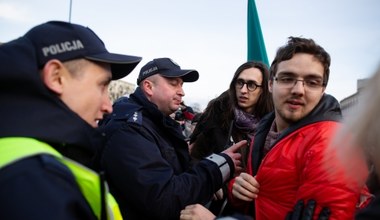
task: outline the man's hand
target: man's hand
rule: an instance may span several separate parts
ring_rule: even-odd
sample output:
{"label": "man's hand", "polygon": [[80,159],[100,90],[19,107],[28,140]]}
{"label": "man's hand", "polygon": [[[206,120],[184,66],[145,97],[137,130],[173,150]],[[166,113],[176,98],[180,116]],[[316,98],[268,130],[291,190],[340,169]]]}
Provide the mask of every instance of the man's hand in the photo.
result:
{"label": "man's hand", "polygon": [[[315,210],[316,205],[316,201],[314,200],[309,200],[305,207],[303,200],[299,200],[296,204],[293,211],[289,213],[288,214],[285,219],[288,220],[312,220]],[[318,219],[319,220],[328,220],[330,215],[330,210],[326,207],[324,207],[319,214]]]}
{"label": "man's hand", "polygon": [[221,200],[225,197],[224,196],[223,188],[219,189],[215,194],[214,192],[213,199],[214,200]]}
{"label": "man's hand", "polygon": [[251,201],[256,198],[257,198],[257,193],[258,195],[260,185],[259,184],[254,177],[249,174],[245,173],[241,173],[238,177],[235,178],[235,181],[232,188],[232,195],[237,198],[244,201]]}
{"label": "man's hand", "polygon": [[180,219],[183,220],[214,220],[216,217],[213,213],[203,206],[199,204],[195,204],[193,205],[189,205],[185,207],[186,208],[182,210],[180,214]]}
{"label": "man's hand", "polygon": [[241,147],[243,147],[247,146],[247,141],[245,140],[243,140],[231,146],[222,152],[223,153],[229,156],[233,161],[235,168],[235,174],[237,174],[241,172],[242,171],[241,162],[241,154],[237,152]]}

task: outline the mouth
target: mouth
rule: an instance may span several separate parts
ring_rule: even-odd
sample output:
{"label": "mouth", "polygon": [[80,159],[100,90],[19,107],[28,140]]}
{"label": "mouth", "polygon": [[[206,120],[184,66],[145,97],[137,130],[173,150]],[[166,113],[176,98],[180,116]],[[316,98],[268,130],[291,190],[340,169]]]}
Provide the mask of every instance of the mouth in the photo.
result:
{"label": "mouth", "polygon": [[248,100],[248,98],[243,96],[239,96],[238,99],[239,101],[243,101],[244,102]]}
{"label": "mouth", "polygon": [[183,100],[174,99],[174,103],[177,105],[180,105],[182,101]]}
{"label": "mouth", "polygon": [[294,105],[304,105],[304,102],[300,100],[292,99],[291,100],[287,100],[287,103]]}
{"label": "mouth", "polygon": [[287,100],[286,103],[291,107],[289,108],[295,109],[300,107],[304,105],[304,102],[300,100],[290,99],[292,100]]}

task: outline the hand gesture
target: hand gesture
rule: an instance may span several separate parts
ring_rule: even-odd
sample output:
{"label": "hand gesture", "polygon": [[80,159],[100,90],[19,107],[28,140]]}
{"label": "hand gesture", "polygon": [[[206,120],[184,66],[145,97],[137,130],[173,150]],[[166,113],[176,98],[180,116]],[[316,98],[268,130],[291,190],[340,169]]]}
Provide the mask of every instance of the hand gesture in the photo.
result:
{"label": "hand gesture", "polygon": [[235,174],[239,173],[242,171],[241,160],[241,154],[237,152],[241,147],[246,147],[247,145],[247,141],[245,140],[243,140],[231,146],[222,152],[223,153],[227,155],[233,160],[235,168]]}
{"label": "hand gesture", "polygon": [[259,188],[260,186],[255,177],[254,177],[249,174],[242,172],[239,176],[235,178],[235,181],[232,188],[232,195],[237,198],[244,201],[252,201],[257,198],[257,194],[259,193]]}

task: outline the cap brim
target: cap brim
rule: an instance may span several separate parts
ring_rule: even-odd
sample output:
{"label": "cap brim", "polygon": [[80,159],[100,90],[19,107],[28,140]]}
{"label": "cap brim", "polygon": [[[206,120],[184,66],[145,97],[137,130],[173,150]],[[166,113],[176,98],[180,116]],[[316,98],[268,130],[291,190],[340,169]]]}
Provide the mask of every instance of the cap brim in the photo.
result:
{"label": "cap brim", "polygon": [[199,73],[195,70],[169,70],[167,71],[159,71],[159,72],[162,76],[170,78],[177,77],[181,77],[184,82],[193,82],[197,81],[199,77]]}
{"label": "cap brim", "polygon": [[112,79],[114,80],[122,78],[128,75],[139,63],[142,59],[141,57],[126,55],[110,53],[101,53],[103,54],[99,54],[88,56],[84,58],[94,61],[108,63],[111,65]]}

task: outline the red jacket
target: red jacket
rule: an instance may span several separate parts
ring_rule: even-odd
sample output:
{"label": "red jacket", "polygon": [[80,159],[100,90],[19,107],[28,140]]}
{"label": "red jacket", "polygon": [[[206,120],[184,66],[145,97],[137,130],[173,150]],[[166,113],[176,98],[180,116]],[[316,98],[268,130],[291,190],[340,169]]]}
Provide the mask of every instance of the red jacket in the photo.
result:
{"label": "red jacket", "polygon": [[[284,130],[267,155],[263,156],[263,148],[267,134],[274,119],[274,113],[264,118],[260,124],[254,139],[253,147],[250,149],[251,153],[248,161],[247,172],[254,176],[260,185],[258,197],[253,204],[238,200],[230,195],[229,196],[233,206],[242,208],[246,214],[255,215],[255,220],[267,220],[285,219],[286,214],[291,211],[298,200],[302,199],[305,201],[312,199],[317,201],[316,214],[324,207],[330,208],[331,212],[330,219],[353,219],[354,214],[360,194],[358,189],[349,184],[343,172],[339,172],[340,167],[335,160],[325,160],[326,151],[331,139],[334,135],[335,131],[339,124],[338,122],[340,114],[339,105],[335,99],[330,96],[325,95],[321,102],[308,116]],[[334,169],[336,171],[333,177],[329,169]],[[230,192],[232,186],[233,180],[230,184]]]}

